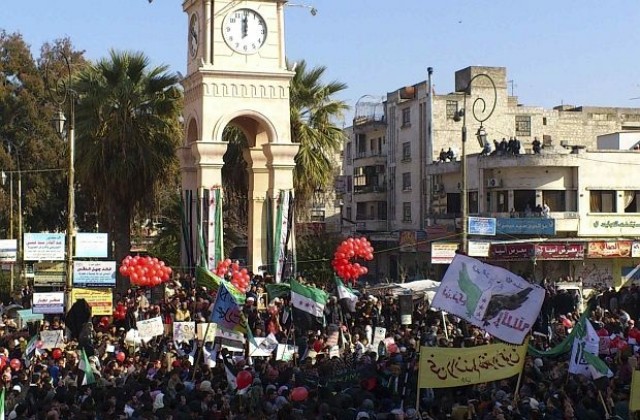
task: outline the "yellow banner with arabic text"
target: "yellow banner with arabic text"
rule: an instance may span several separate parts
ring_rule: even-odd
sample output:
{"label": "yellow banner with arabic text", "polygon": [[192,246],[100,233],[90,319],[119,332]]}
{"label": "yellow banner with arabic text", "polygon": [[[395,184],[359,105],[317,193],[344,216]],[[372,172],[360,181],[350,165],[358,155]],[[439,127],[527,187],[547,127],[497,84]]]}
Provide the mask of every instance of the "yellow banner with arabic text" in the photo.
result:
{"label": "yellow banner with arabic text", "polygon": [[429,347],[421,347],[419,370],[419,388],[441,388],[462,386],[494,381],[514,376],[520,373],[523,367],[527,349],[528,339],[522,345],[517,346],[504,343],[465,348]]}
{"label": "yellow banner with arabic text", "polygon": [[111,289],[99,289],[101,290],[91,289],[73,288],[71,291],[71,302],[74,302],[79,299],[85,299],[91,308],[92,312],[92,316],[111,316],[113,313],[113,297]]}
{"label": "yellow banner with arabic text", "polygon": [[640,411],[640,371],[635,370],[632,377],[631,388],[629,402],[629,409],[631,412]]}

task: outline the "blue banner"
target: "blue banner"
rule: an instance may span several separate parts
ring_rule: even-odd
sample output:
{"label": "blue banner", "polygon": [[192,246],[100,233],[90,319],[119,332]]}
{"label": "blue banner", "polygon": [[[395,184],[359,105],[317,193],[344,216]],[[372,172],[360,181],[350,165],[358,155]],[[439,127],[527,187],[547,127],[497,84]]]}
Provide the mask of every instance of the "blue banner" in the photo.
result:
{"label": "blue banner", "polygon": [[496,219],[496,230],[497,234],[510,234],[533,235],[555,235],[555,220],[551,218],[531,217],[533,218],[500,218]]}

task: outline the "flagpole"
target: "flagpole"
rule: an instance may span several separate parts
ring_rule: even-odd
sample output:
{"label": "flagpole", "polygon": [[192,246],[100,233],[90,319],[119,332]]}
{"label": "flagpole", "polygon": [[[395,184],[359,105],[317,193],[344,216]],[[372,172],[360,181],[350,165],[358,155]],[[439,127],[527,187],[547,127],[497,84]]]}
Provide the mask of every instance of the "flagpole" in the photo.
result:
{"label": "flagpole", "polygon": [[[521,383],[524,371],[525,363],[525,359],[523,359],[522,362],[516,385],[514,392],[513,399],[513,406],[515,407],[517,404],[518,400],[518,396]],[[528,334],[527,336],[523,342],[522,346],[528,347],[529,341],[530,336]],[[525,350],[525,354],[526,356],[526,352]]]}
{"label": "flagpole", "polygon": [[[202,344],[200,346],[200,351],[198,355],[197,360],[194,361],[194,369],[192,377],[192,382],[193,380],[194,382],[196,373],[197,367],[203,355],[203,348],[205,344],[206,340],[208,336],[208,333],[211,323],[212,322],[208,322],[206,327],[204,336],[202,340]],[[197,330],[197,323],[196,325],[196,332]],[[197,345],[197,340],[196,342],[196,347]]]}
{"label": "flagpole", "polygon": [[605,411],[606,416],[608,419],[610,415],[606,404],[602,394],[600,390],[598,390],[598,394],[601,402]]}

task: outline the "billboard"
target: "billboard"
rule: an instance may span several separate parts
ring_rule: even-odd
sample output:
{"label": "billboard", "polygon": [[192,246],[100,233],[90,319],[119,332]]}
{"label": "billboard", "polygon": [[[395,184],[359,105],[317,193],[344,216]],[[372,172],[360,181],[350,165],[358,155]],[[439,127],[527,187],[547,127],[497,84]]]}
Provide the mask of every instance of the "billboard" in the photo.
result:
{"label": "billboard", "polygon": [[79,287],[115,287],[116,283],[116,261],[74,261],[73,266],[73,285]]}
{"label": "billboard", "polygon": [[496,230],[497,234],[528,235],[555,235],[555,220],[551,218],[532,217],[530,218],[496,218]]}
{"label": "billboard", "polygon": [[24,251],[23,259],[26,261],[63,261],[65,258],[65,235],[61,233],[24,233],[24,243],[23,247]]}

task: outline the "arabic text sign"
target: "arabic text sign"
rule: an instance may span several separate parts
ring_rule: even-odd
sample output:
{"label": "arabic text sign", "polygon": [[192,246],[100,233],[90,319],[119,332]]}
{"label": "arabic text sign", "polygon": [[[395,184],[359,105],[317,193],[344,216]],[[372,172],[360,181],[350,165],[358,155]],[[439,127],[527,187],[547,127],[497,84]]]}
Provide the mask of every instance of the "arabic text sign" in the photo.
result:
{"label": "arabic text sign", "polygon": [[77,233],[75,239],[75,256],[81,258],[106,258],[108,255],[108,233]]}
{"label": "arabic text sign", "polygon": [[545,290],[539,286],[531,283],[503,268],[490,265],[458,253],[448,268],[430,306],[460,317],[500,339],[513,344],[521,344],[539,314],[545,295]]}
{"label": "arabic text sign", "polygon": [[74,261],[73,268],[73,282],[74,286],[87,287],[115,287],[116,281],[116,261]]}
{"label": "arabic text sign", "polygon": [[640,256],[640,242],[634,241],[632,244],[632,249],[631,254],[632,258],[639,258]]}
{"label": "arabic text sign", "polygon": [[42,342],[42,348],[46,349],[51,350],[55,348],[64,349],[65,345],[64,341],[63,332],[62,330],[44,330],[40,332],[40,339]]}
{"label": "arabic text sign", "polygon": [[195,339],[196,329],[195,322],[173,322],[173,340],[179,343],[184,342],[188,342],[191,340]]}
{"label": "arabic text sign", "polygon": [[17,239],[4,239],[0,241],[0,263],[7,263],[16,262],[17,258]]}
{"label": "arabic text sign", "polygon": [[522,369],[526,357],[527,343],[517,346],[502,343],[496,344],[466,348],[455,348],[421,347],[419,371],[419,388],[440,388],[464,386],[498,380],[518,375]]}
{"label": "arabic text sign", "polygon": [[592,241],[588,243],[587,258],[630,258],[632,255],[632,241]]}
{"label": "arabic text sign", "polygon": [[491,244],[490,251],[491,258],[498,260],[525,260],[533,258],[535,255],[535,247],[533,244],[523,243],[519,243],[515,244]]}
{"label": "arabic text sign", "polygon": [[41,260],[46,261],[63,261],[65,256],[65,235],[61,233],[24,233],[24,243],[23,247],[24,251],[24,255],[23,259],[26,261],[37,261]]}
{"label": "arabic text sign", "polygon": [[459,245],[458,243],[440,242],[433,242],[431,250],[431,264],[450,264],[456,254]]}
{"label": "arabic text sign", "polygon": [[472,216],[468,218],[468,233],[471,235],[483,235],[496,236],[496,218],[476,217]]}
{"label": "arabic text sign", "polygon": [[145,320],[141,320],[136,322],[136,327],[139,333],[139,336],[143,339],[151,338],[157,336],[164,334],[164,326],[160,317],[156,317]]}
{"label": "arabic text sign", "polygon": [[111,316],[113,312],[113,299],[111,290],[97,290],[85,289],[74,287],[71,291],[71,300],[74,302],[79,299],[85,299],[91,308],[92,316]]}
{"label": "arabic text sign", "polygon": [[59,314],[64,313],[64,292],[43,292],[41,293],[37,292],[33,294],[33,305],[32,307],[33,313],[48,314]]}
{"label": "arabic text sign", "polygon": [[538,260],[580,260],[584,259],[584,255],[585,247],[583,243],[544,243],[535,245],[535,255]]}
{"label": "arabic text sign", "polygon": [[488,257],[489,255],[491,243],[483,241],[468,241],[468,255],[475,257]]}
{"label": "arabic text sign", "polygon": [[555,235],[555,220],[551,218],[544,218],[533,217],[529,218],[496,218],[496,232],[499,234],[513,234],[536,235]]}

